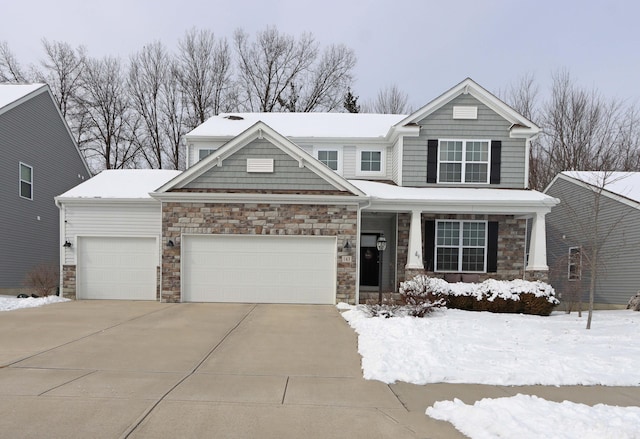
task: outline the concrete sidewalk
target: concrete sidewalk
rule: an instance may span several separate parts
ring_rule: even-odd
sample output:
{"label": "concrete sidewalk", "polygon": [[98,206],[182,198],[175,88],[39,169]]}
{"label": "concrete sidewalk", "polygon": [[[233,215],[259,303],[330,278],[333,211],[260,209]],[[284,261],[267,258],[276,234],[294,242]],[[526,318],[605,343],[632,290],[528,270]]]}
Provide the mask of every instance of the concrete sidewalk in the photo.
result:
{"label": "concrete sidewalk", "polygon": [[225,304],[163,304],[151,302],[81,301],[0,313],[0,418],[0,437],[97,438],[191,438],[214,437],[237,438],[333,437],[368,438],[463,438],[450,424],[426,417],[425,409],[436,401],[457,398],[469,403],[487,397],[511,396],[520,393],[536,394],[550,400],[621,405],[640,405],[639,391],[635,388],[570,387],[506,387],[441,384],[418,386],[402,383],[390,385],[362,379],[356,336],[333,306]]}

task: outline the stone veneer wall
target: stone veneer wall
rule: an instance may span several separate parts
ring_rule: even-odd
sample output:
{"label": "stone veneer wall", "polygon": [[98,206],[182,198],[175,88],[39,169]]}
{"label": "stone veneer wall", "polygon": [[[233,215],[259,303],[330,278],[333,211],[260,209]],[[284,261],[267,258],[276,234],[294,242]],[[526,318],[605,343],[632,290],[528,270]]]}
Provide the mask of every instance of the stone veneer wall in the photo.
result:
{"label": "stone veneer wall", "polygon": [[[358,240],[357,231],[358,205],[259,204],[255,203],[171,203],[163,203],[162,212],[163,235],[162,242],[171,240],[175,243],[174,247],[163,246],[162,265],[162,301],[179,302],[181,298],[180,250],[182,234],[219,234],[325,236],[337,236],[337,275],[336,300],[355,304],[356,284],[356,259],[353,247]],[[351,243],[352,249],[344,251],[343,247],[347,239]],[[342,263],[342,256],[352,256],[351,263]]]}
{"label": "stone veneer wall", "polygon": [[76,299],[76,265],[63,265],[63,275],[62,296],[66,298],[72,299]]}
{"label": "stone veneer wall", "polygon": [[[528,280],[537,280],[548,281],[548,271],[526,272],[524,265],[526,230],[526,219],[517,219],[513,216],[495,215],[442,215],[422,214],[422,229],[424,234],[425,221],[437,219],[478,220],[496,221],[499,223],[498,230],[498,271],[494,273],[479,273],[480,281],[490,278],[501,280],[510,280],[524,277]],[[406,250],[408,245],[410,214],[398,214],[398,281],[401,282],[417,274],[421,274],[419,270],[405,270],[406,260]],[[424,274],[441,277],[441,273],[425,270]],[[399,251],[403,248],[403,254]]]}

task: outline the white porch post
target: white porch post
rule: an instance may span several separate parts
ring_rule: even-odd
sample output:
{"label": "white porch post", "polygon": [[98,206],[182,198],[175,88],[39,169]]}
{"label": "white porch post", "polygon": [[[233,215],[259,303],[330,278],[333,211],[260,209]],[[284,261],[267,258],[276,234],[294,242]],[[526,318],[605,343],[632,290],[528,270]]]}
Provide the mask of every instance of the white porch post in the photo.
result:
{"label": "white porch post", "polygon": [[411,218],[409,234],[408,253],[406,269],[424,269],[422,254],[422,237],[421,210],[413,210],[411,213]]}
{"label": "white porch post", "polygon": [[544,271],[548,270],[546,250],[546,236],[545,217],[546,213],[536,212],[533,217],[532,226],[531,238],[528,263],[526,269],[528,271]]}

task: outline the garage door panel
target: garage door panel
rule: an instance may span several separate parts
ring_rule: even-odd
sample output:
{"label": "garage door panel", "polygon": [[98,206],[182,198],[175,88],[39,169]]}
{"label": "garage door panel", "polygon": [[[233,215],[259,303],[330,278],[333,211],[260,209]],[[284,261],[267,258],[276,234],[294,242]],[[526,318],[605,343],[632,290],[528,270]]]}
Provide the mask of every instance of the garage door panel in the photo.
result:
{"label": "garage door panel", "polygon": [[182,270],[183,286],[183,301],[244,302],[273,303],[335,303],[336,267],[336,239],[332,237],[312,237],[220,235],[210,235],[204,236],[188,235],[183,238]]}
{"label": "garage door panel", "polygon": [[158,251],[156,238],[115,237],[78,237],[77,270],[77,294],[79,299],[117,299],[140,300],[156,300]]}

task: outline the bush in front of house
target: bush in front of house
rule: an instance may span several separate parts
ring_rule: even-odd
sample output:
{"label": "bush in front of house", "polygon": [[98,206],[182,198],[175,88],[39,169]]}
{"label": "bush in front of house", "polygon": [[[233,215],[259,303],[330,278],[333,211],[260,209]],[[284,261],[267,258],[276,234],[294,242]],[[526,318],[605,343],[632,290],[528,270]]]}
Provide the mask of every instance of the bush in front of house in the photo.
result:
{"label": "bush in front of house", "polygon": [[424,276],[415,276],[412,280],[401,283],[400,294],[403,302],[409,311],[409,315],[417,317],[423,317],[436,309],[446,305],[444,294],[448,285],[444,280],[436,278],[431,278]]}
{"label": "bush in front of house", "polygon": [[543,282],[518,280],[504,281],[489,279],[479,283],[449,283],[442,279],[419,275],[408,281],[401,283],[400,294],[406,300],[418,300],[423,297],[430,301],[441,299],[446,303],[447,308],[475,311],[487,311],[499,313],[518,313],[548,316],[559,302],[556,298],[554,289],[548,284]]}

